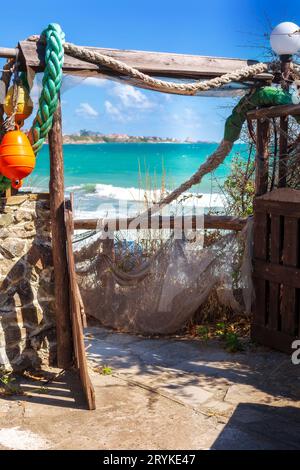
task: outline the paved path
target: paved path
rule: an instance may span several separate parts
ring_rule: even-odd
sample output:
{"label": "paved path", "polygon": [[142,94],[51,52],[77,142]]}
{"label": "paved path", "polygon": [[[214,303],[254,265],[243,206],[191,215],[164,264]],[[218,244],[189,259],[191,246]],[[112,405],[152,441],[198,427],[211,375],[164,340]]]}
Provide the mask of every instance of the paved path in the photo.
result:
{"label": "paved path", "polygon": [[147,339],[130,335],[115,333],[99,328],[89,328],[86,335],[87,350],[91,367],[96,369],[100,364],[112,367],[112,375],[105,376],[91,370],[91,377],[95,387],[98,410],[91,412],[86,411],[78,382],[71,372],[54,381],[43,394],[36,390],[36,383],[23,383],[23,388],[32,393],[30,398],[21,397],[0,401],[0,448],[101,449],[300,449],[300,366],[293,366],[288,356],[262,348],[244,353],[232,354],[225,352],[219,343],[178,338],[166,339]]}

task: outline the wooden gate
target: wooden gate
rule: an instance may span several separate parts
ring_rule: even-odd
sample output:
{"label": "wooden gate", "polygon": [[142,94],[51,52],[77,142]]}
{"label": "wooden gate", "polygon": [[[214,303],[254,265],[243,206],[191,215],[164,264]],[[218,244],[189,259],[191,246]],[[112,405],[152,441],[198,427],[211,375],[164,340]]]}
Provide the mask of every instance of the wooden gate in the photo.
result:
{"label": "wooden gate", "polygon": [[282,351],[290,353],[292,341],[300,335],[300,191],[286,188],[281,188],[256,198],[254,202],[254,270],[253,275],[256,298],[253,311],[252,338],[255,341]]}

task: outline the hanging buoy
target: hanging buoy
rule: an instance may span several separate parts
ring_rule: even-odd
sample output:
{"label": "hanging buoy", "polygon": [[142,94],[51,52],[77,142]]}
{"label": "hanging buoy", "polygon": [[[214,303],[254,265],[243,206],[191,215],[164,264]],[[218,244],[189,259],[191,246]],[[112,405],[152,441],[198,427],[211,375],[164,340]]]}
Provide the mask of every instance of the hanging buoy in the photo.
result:
{"label": "hanging buoy", "polygon": [[[20,124],[27,118],[31,115],[33,108],[33,103],[30,97],[29,93],[27,89],[23,84],[18,84],[18,95],[16,112],[15,119],[16,123]],[[4,105],[4,110],[7,116],[11,116],[14,108],[13,104],[14,86],[9,88],[9,89],[5,98]]]}
{"label": "hanging buoy", "polygon": [[12,186],[17,189],[21,187],[23,178],[27,177],[34,169],[36,159],[33,150],[27,137],[24,133],[19,130],[14,130],[6,133],[3,138],[0,147],[0,173],[12,181]]}

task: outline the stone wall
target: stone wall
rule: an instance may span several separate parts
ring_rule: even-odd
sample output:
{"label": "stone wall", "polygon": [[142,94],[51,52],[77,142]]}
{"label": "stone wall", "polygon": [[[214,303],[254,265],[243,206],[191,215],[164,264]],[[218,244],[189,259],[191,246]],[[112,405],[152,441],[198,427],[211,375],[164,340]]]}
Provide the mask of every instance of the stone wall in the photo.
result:
{"label": "stone wall", "polygon": [[55,349],[54,306],[54,291],[50,225],[49,194],[29,194],[13,196],[6,199],[0,199],[0,366],[10,369],[23,368],[30,366],[37,367],[43,363],[52,361],[51,352]]}

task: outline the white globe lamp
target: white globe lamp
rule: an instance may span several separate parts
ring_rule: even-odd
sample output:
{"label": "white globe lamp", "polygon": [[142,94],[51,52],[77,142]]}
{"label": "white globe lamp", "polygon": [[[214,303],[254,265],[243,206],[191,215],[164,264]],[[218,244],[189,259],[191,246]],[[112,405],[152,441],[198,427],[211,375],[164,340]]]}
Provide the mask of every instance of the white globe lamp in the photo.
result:
{"label": "white globe lamp", "polygon": [[290,56],[297,53],[300,49],[300,30],[299,26],[294,23],[290,22],[282,22],[276,26],[273,30],[271,34],[270,39],[271,46],[274,52],[280,56]]}

